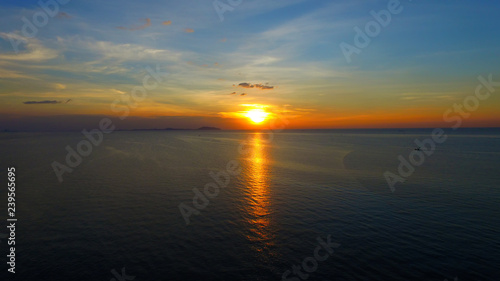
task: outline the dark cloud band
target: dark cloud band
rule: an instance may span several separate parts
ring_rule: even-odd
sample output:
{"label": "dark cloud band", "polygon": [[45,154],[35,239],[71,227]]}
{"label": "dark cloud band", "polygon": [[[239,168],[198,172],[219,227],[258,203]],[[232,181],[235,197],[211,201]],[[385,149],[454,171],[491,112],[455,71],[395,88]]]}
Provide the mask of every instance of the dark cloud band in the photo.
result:
{"label": "dark cloud band", "polygon": [[60,101],[52,100],[46,100],[42,101],[28,101],[22,103],[24,104],[56,104],[61,103]]}

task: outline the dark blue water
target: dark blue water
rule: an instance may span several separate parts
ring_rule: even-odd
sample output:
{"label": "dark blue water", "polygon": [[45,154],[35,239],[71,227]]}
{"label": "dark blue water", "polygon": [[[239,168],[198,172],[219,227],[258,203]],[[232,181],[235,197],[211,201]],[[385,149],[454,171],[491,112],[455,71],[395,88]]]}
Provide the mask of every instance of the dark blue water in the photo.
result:
{"label": "dark blue water", "polygon": [[[415,147],[414,140],[429,138],[430,130],[380,131],[325,131],[287,131],[280,133],[180,131],[138,132],[114,132],[104,137],[104,141],[70,173],[65,173],[60,184],[51,166],[53,160],[65,164],[65,146],[75,147],[83,138],[80,133],[8,133],[0,135],[2,176],[6,184],[6,167],[16,166],[16,208],[18,221],[16,225],[16,280],[110,280],[124,268],[129,280],[163,280],[281,280],[284,273],[289,270],[288,280],[361,280],[479,280],[499,280],[500,272],[500,135],[496,130],[466,131],[450,134],[444,143],[437,144],[432,155],[428,156],[403,183],[397,183],[392,193],[383,175],[387,170],[397,174],[399,154],[407,158]],[[241,171],[239,175],[219,176],[222,186],[218,191],[211,184],[212,197],[197,202],[205,207],[189,217],[189,226],[181,214],[178,204],[193,207],[194,187],[202,192],[207,183],[217,183],[210,174],[227,170],[228,163],[237,164]],[[333,252],[320,248],[324,261],[315,261],[313,252],[329,237],[331,243],[338,243]],[[7,248],[6,239],[1,238],[1,280],[8,280],[6,260]],[[6,222],[7,192],[4,187],[0,200]],[[294,264],[300,271],[299,275],[292,272]],[[8,233],[4,225],[0,233]]]}

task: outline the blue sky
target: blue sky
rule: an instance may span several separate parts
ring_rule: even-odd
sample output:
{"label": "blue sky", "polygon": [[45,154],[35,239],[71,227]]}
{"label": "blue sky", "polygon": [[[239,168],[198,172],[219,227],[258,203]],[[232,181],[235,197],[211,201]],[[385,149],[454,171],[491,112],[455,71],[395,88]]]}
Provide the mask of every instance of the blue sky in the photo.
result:
{"label": "blue sky", "polygon": [[[37,1],[2,1],[0,12],[0,109],[2,118],[42,117],[52,115],[112,115],[109,104],[138,85],[146,74],[145,67],[159,65],[163,71],[169,73],[168,80],[149,92],[147,98],[130,115],[152,119],[171,116],[191,118],[195,127],[210,119],[213,124],[229,128],[239,128],[243,125],[237,118],[247,104],[259,104],[270,110],[286,107],[297,127],[343,127],[386,126],[388,121],[401,117],[402,123],[394,122],[392,126],[442,124],[442,112],[474,90],[478,75],[492,74],[499,78],[500,52],[499,19],[500,3],[488,1],[400,1],[402,12],[392,15],[391,20],[360,54],[354,54],[349,64],[338,45],[343,42],[353,44],[356,26],[362,28],[373,19],[369,12],[385,9],[390,1],[276,1],[244,0],[231,11],[226,11],[221,22],[212,1],[73,1],[58,6],[60,13],[38,29],[34,37],[23,36],[23,16],[32,21],[33,15],[42,11]],[[500,104],[499,97],[492,97],[471,120],[471,125],[498,124],[499,117],[495,110]],[[27,101],[65,101],[69,103],[39,104],[23,104]],[[237,87],[241,83],[273,87],[268,89]],[[15,54],[10,41],[14,38],[19,41],[19,52]],[[407,113],[413,117],[407,120],[403,116]],[[141,126],[148,126],[146,120]]]}

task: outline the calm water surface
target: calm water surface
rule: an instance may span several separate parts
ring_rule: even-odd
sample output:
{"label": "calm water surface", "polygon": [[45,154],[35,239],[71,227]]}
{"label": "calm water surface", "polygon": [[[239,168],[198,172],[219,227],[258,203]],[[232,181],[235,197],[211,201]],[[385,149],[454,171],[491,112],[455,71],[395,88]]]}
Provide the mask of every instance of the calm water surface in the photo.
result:
{"label": "calm water surface", "polygon": [[[341,244],[338,248],[307,275],[307,280],[442,280],[500,280],[500,134],[494,130],[450,134],[446,142],[436,146],[435,153],[427,158],[404,183],[397,183],[395,193],[391,192],[383,176],[387,170],[397,173],[399,154],[407,158],[414,148],[414,139],[426,139],[431,131],[289,131],[271,135],[265,132],[149,131],[112,133],[71,173],[63,174],[63,182],[59,183],[51,167],[53,161],[64,163],[66,144],[75,147],[82,138],[81,133],[0,133],[2,178],[6,178],[6,167],[15,166],[17,175],[16,280],[111,280],[113,268],[119,273],[123,267],[128,276],[135,276],[135,280],[281,280],[283,273],[314,255],[319,238]],[[229,181],[199,214],[190,216],[188,226],[179,209],[180,202],[193,207],[194,187],[202,191],[206,184],[215,182],[209,172],[220,173],[232,159],[241,166],[241,174],[229,177]],[[4,260],[7,253],[6,240],[2,239],[0,249]],[[5,188],[0,197],[0,202],[7,202]],[[0,277],[7,275],[5,261]],[[302,280],[292,273],[288,280]]]}

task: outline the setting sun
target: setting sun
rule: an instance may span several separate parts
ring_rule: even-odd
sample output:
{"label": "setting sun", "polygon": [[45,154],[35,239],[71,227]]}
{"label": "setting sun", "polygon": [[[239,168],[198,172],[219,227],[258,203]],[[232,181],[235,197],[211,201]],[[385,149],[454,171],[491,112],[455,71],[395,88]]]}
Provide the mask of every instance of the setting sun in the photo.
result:
{"label": "setting sun", "polygon": [[266,112],[261,109],[253,109],[246,112],[245,116],[251,120],[252,122],[257,124],[262,122],[268,117],[269,113]]}

